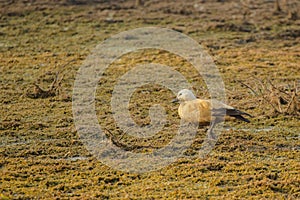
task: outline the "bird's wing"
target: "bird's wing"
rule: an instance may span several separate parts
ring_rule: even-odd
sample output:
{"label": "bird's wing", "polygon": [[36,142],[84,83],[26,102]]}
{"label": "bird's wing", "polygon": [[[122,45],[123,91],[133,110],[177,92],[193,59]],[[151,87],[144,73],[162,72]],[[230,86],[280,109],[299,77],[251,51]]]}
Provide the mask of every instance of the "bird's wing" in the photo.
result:
{"label": "bird's wing", "polygon": [[246,122],[250,122],[250,121],[242,116],[242,115],[246,115],[250,117],[252,117],[251,115],[245,112],[239,110],[231,106],[225,104],[221,102],[216,100],[212,100],[213,107],[212,111],[212,115],[217,116],[222,116],[226,115],[237,118],[238,119]]}

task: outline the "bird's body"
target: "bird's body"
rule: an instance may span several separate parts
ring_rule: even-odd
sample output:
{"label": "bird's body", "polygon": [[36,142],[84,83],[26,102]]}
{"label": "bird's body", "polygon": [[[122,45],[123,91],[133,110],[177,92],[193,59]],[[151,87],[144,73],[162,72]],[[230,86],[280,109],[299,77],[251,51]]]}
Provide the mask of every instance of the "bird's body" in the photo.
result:
{"label": "bird's body", "polygon": [[211,121],[211,106],[208,100],[194,99],[196,100],[192,100],[184,102],[181,103],[178,109],[178,113],[181,119],[182,119],[188,122],[208,123]]}
{"label": "bird's body", "polygon": [[178,109],[178,113],[180,118],[188,122],[203,124],[207,124],[213,121],[217,122],[219,121],[223,121],[222,119],[225,115],[230,116],[235,118],[246,122],[250,122],[249,120],[243,117],[243,115],[251,116],[250,114],[243,112],[221,102],[216,100],[211,100],[197,99],[191,91],[186,89],[182,89],[178,94],[176,99],[180,101],[180,105]]}

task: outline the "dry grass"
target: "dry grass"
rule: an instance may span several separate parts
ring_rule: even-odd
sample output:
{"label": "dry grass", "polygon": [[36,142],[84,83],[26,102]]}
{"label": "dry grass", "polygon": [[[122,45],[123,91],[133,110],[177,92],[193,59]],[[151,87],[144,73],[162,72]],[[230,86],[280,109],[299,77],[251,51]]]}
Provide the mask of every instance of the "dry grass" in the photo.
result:
{"label": "dry grass", "polygon": [[[235,1],[134,1],[84,1],[44,1],[40,1],[18,1],[0,2],[0,183],[0,198],[7,199],[136,199],[292,199],[300,199],[299,152],[299,95],[300,59],[299,18],[290,16],[280,1],[282,12],[274,12],[274,1],[255,1],[249,8]],[[75,76],[83,61],[96,45],[108,37],[122,31],[144,26],[163,26],[183,32],[202,44],[213,57],[220,71],[226,86],[228,103],[255,116],[251,124],[228,121],[213,151],[205,158],[184,158],[158,171],[141,174],[126,173],[112,169],[100,162],[89,153],[78,137],[73,120],[71,100]],[[163,105],[167,113],[167,124],[161,132],[146,140],[138,139],[123,134],[114,121],[110,108],[111,91],[118,78],[137,64],[155,62],[168,65],[185,76],[191,83],[198,96],[209,97],[204,82],[189,63],[177,56],[163,51],[150,50],[125,55],[108,68],[103,79],[99,81],[95,102],[100,125],[106,127],[106,132],[115,144],[133,151],[142,152],[161,147],[168,143],[177,132],[179,120],[177,113],[177,105],[169,103],[174,96],[168,89],[156,85],[139,88],[133,95],[129,107],[132,117],[138,124],[145,125],[150,123],[148,110],[154,102]],[[202,145],[204,131],[199,128],[199,132],[186,155],[195,155]]]}

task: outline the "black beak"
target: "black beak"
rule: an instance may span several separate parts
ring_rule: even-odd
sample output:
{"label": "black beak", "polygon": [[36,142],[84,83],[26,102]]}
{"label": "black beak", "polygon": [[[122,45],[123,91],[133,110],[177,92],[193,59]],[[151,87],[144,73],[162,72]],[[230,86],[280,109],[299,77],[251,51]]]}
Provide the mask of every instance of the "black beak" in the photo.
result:
{"label": "black beak", "polygon": [[175,103],[180,101],[176,98],[174,99],[170,102]]}

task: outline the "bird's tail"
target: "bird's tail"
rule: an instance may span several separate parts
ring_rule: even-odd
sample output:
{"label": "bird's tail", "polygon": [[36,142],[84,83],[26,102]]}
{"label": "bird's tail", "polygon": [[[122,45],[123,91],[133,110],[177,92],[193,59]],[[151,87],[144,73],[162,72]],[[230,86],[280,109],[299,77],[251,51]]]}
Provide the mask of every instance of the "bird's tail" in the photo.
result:
{"label": "bird's tail", "polygon": [[235,118],[249,123],[250,121],[250,120],[242,116],[244,115],[248,115],[246,116],[252,117],[251,115],[245,112],[239,111],[241,110],[233,109],[226,109],[226,115],[228,115],[232,117],[236,117]]}

